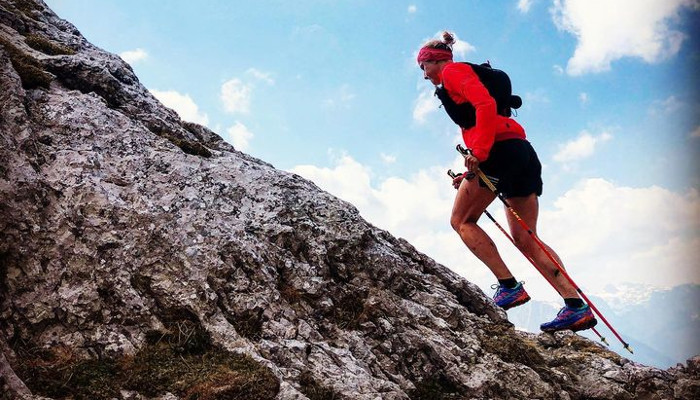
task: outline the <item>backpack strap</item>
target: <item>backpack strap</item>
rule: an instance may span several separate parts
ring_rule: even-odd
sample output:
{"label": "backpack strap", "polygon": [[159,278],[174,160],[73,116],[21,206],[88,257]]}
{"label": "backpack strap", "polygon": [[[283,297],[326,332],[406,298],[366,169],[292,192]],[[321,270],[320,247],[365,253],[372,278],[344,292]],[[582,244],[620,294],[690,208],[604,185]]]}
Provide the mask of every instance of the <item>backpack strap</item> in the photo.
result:
{"label": "backpack strap", "polygon": [[[490,94],[496,101],[497,109],[497,113],[503,116],[510,117],[512,113],[511,109],[518,109],[522,104],[522,99],[518,96],[512,95],[512,88],[510,79],[506,73],[500,70],[492,68],[489,63],[478,64],[463,62],[471,67]],[[457,104],[449,95],[444,87],[438,86],[436,89],[435,94],[440,100],[449,117],[458,125],[464,129],[468,129],[476,125],[476,121],[475,107],[468,102]]]}
{"label": "backpack strap", "polygon": [[476,115],[474,106],[468,102],[457,104],[449,95],[446,89],[441,85],[436,87],[435,94],[442,103],[442,106],[445,110],[450,118],[458,125],[464,129],[468,129],[476,125]]}

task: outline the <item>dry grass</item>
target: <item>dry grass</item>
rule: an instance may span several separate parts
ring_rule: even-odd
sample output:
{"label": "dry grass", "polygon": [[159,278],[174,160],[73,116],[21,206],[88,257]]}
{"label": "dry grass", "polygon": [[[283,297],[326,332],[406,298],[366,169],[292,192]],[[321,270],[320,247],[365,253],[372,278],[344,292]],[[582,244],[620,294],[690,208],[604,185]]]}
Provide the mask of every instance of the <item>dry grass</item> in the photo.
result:
{"label": "dry grass", "polygon": [[188,400],[257,400],[274,399],[279,391],[279,382],[272,372],[248,356],[228,352],[213,346],[207,334],[198,324],[187,319],[166,323],[166,332],[151,332],[148,336],[148,344],[133,356],[116,359],[86,359],[78,357],[70,348],[59,346],[49,350],[33,348],[26,346],[14,346],[21,362],[14,368],[33,393],[55,398],[94,399],[118,398],[120,389],[132,390],[149,397],[156,397],[168,391]]}
{"label": "dry grass", "polygon": [[21,80],[24,89],[48,88],[51,82],[52,77],[44,71],[39,62],[13,45],[7,40],[0,38],[0,44],[8,54],[14,68],[17,72]]}
{"label": "dry grass", "polygon": [[53,42],[42,36],[35,34],[30,34],[25,37],[25,41],[30,47],[43,53],[49,55],[69,55],[76,54],[74,50],[70,48]]}

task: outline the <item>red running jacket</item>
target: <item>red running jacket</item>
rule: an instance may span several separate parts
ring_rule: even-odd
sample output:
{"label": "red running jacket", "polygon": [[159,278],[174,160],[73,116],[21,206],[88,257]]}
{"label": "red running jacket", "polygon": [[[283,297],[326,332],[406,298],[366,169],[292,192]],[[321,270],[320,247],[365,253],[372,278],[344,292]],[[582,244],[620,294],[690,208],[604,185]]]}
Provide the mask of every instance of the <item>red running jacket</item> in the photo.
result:
{"label": "red running jacket", "polygon": [[476,125],[468,129],[462,129],[462,136],[466,146],[471,149],[474,155],[481,163],[487,159],[491,148],[494,142],[515,138],[526,139],[524,128],[512,118],[502,116],[497,114],[496,101],[481,82],[471,66],[467,64],[453,62],[447,64],[442,71],[442,83],[448,94],[457,104],[468,102],[474,106],[476,117]]}

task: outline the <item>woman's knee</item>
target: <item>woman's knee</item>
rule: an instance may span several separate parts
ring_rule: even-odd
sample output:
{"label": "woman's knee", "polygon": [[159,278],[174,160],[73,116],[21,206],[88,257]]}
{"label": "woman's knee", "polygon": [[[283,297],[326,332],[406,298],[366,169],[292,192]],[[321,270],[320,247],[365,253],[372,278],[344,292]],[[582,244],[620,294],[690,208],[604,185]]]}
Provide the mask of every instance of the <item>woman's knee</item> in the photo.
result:
{"label": "woman's knee", "polygon": [[473,224],[477,222],[479,218],[469,215],[459,215],[453,214],[450,219],[450,223],[453,229],[458,233],[460,233],[464,226],[469,224]]}
{"label": "woman's knee", "polygon": [[450,221],[450,225],[452,226],[453,230],[459,233],[464,220],[465,219],[459,216],[452,215]]}
{"label": "woman's knee", "polygon": [[532,238],[528,234],[520,233],[512,235],[515,246],[520,250],[524,252],[529,255],[531,254],[533,248],[532,246],[534,243]]}

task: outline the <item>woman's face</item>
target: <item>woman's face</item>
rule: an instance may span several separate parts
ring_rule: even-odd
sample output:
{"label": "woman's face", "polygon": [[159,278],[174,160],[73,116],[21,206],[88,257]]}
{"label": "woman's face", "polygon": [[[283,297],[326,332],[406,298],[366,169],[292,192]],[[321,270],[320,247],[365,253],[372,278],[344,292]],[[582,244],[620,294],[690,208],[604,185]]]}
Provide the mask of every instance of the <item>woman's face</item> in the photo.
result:
{"label": "woman's face", "polygon": [[424,79],[430,80],[435,86],[441,83],[441,79],[440,75],[441,69],[439,63],[434,61],[424,61],[420,63],[420,67],[424,72]]}

